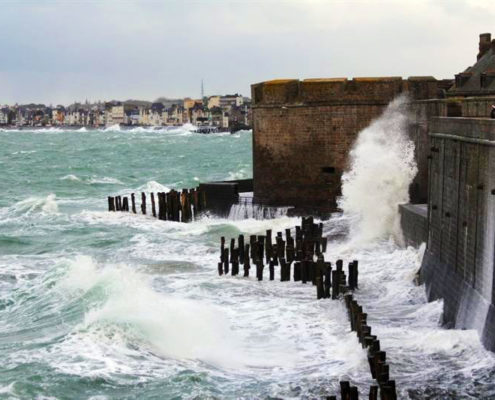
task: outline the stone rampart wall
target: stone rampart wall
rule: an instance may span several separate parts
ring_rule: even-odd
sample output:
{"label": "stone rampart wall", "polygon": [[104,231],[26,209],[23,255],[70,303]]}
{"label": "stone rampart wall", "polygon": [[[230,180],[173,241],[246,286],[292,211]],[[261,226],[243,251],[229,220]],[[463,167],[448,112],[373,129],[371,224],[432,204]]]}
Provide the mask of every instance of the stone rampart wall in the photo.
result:
{"label": "stone rampart wall", "polygon": [[428,213],[429,233],[427,247],[422,269],[422,273],[430,300],[443,297],[445,307],[444,322],[459,328],[477,328],[484,342],[490,349],[495,349],[495,317],[493,306],[495,296],[494,275],[495,237],[495,120],[464,118],[433,118],[429,125],[431,151],[429,155],[430,170],[429,175],[429,202]]}
{"label": "stone rampart wall", "polygon": [[312,213],[327,212],[336,209],[336,199],[340,194],[340,184],[343,171],[347,168],[348,154],[359,132],[382,113],[387,104],[400,94],[406,92],[416,99],[434,98],[437,92],[436,79],[427,77],[405,80],[396,77],[386,78],[323,79],[293,80],[275,80],[252,85],[253,111],[253,161],[254,195],[257,202],[269,205],[288,205]]}

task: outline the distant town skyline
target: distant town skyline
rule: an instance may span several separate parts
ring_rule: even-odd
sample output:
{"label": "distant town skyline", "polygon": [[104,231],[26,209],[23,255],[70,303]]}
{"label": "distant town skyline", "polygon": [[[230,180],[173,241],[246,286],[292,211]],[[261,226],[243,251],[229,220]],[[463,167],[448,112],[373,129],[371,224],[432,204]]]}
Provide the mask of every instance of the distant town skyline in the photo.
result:
{"label": "distant town skyline", "polygon": [[76,100],[140,99],[152,101],[158,97],[179,98],[187,97],[200,98],[203,79],[205,95],[237,93],[250,97],[250,84],[276,78],[433,75],[437,78],[452,78],[454,74],[473,63],[472,49],[480,32],[492,32],[495,8],[490,1],[478,0],[358,1],[166,1],[121,1],[3,0],[0,22],[4,36],[0,74],[0,104],[28,103],[69,104]]}

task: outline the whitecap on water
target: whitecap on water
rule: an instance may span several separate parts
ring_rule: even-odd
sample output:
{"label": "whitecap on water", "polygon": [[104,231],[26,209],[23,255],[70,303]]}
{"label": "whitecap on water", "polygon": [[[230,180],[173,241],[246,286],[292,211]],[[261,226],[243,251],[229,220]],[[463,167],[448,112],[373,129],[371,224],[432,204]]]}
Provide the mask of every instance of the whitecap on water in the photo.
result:
{"label": "whitecap on water", "polygon": [[76,181],[80,181],[82,180],[75,175],[73,174],[69,174],[64,176],[58,179],[60,179],[61,180]]}
{"label": "whitecap on water", "polygon": [[88,179],[88,183],[91,184],[104,184],[119,185],[123,185],[123,181],[122,183],[119,179],[111,177],[104,177],[100,178],[96,177],[93,177]]}

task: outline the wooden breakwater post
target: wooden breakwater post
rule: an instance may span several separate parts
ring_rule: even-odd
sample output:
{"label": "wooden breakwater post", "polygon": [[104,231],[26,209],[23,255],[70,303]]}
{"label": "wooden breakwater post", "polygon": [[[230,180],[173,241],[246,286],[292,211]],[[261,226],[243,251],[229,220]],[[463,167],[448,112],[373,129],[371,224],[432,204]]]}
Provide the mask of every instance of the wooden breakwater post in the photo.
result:
{"label": "wooden breakwater post", "polygon": [[144,192],[142,192],[141,195],[141,211],[143,215],[146,215],[146,196]]}
{"label": "wooden breakwater post", "polygon": [[[166,192],[151,192],[149,196],[151,204],[151,215],[160,220],[166,220],[180,222],[189,222],[198,218],[206,206],[206,195],[200,190],[195,188],[193,189],[184,189],[180,192],[173,190]],[[108,211],[125,211],[129,212],[129,201],[127,196],[108,196]],[[147,194],[141,191],[141,203],[140,208],[143,215],[147,214]],[[136,205],[135,194],[131,192],[131,207],[132,213],[136,214]]]}
{"label": "wooden breakwater post", "polygon": [[133,192],[131,195],[131,201],[132,211],[135,215],[136,213],[136,208],[135,199],[135,195]]}
{"label": "wooden breakwater post", "polygon": [[115,206],[115,197],[108,196],[108,210],[112,212],[114,212],[116,211]]}

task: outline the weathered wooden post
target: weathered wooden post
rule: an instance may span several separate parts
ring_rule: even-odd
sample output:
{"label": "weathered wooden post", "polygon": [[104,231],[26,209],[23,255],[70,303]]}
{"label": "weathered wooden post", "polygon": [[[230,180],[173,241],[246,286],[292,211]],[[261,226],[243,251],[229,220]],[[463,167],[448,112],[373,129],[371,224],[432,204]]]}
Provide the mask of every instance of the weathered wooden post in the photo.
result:
{"label": "weathered wooden post", "polygon": [[324,298],[330,298],[331,280],[331,270],[332,272],[331,263],[329,262],[325,262],[324,265]]}
{"label": "weathered wooden post", "polygon": [[261,235],[260,234],[257,238],[258,246],[257,251],[258,249],[258,252],[256,256],[258,259],[263,260],[265,256],[265,236]]}
{"label": "weathered wooden post", "polygon": [[335,271],[331,271],[331,277],[332,295],[332,299],[334,300],[338,298],[339,292],[339,277],[338,270],[333,270]]}
{"label": "weathered wooden post", "polygon": [[290,236],[287,239],[286,244],[286,248],[287,262],[292,263],[295,259],[296,258],[295,255],[294,238]]}
{"label": "weathered wooden post", "polygon": [[244,263],[244,277],[249,277],[250,262],[249,253],[250,246],[249,244],[245,244],[244,249],[244,256],[245,254]]}
{"label": "weathered wooden post", "polygon": [[132,211],[135,215],[137,213],[136,210],[135,198],[135,194],[133,193],[131,193],[131,203]]}
{"label": "weathered wooden post", "polygon": [[257,277],[258,281],[262,281],[263,279],[263,271],[264,267],[263,260],[258,259],[258,260],[255,261],[257,269]]}
{"label": "weathered wooden post", "polygon": [[293,280],[296,282],[301,280],[301,263],[299,262],[295,262],[294,265],[294,269]]}
{"label": "weathered wooden post", "polygon": [[126,196],[124,196],[123,201],[123,211],[129,211],[128,197]]}
{"label": "weathered wooden post", "polygon": [[354,266],[354,280],[353,285],[354,283],[354,289],[357,289],[359,287],[358,284],[358,260],[354,260],[353,262]]}
{"label": "weathered wooden post", "polygon": [[255,235],[250,235],[250,257],[254,262],[256,257],[256,253],[257,247],[256,249],[257,236]]}
{"label": "weathered wooden post", "polygon": [[378,386],[372,385],[374,386],[370,386],[369,396],[369,400],[378,400]]}
{"label": "weathered wooden post", "polygon": [[325,253],[327,249],[327,245],[328,239],[325,237],[324,236],[321,240],[322,253]]}
{"label": "weathered wooden post", "polygon": [[220,257],[222,262],[224,262],[224,256],[225,242],[225,238],[223,235],[221,238],[220,245],[221,243],[220,253]]}
{"label": "weathered wooden post", "polygon": [[220,262],[218,264],[218,270],[219,276],[222,276],[223,274],[223,264],[224,263]]}
{"label": "weathered wooden post", "polygon": [[341,381],[340,383],[341,395],[341,399],[344,400],[350,400],[350,383],[347,381]]}
{"label": "weathered wooden post", "polygon": [[274,269],[274,265],[273,261],[270,260],[269,263],[269,277],[270,281],[273,281],[274,279],[274,274],[275,276]]}
{"label": "weathered wooden post", "polygon": [[146,215],[146,196],[144,192],[142,192],[141,195],[142,202],[141,203],[141,208],[142,214]]}
{"label": "weathered wooden post", "polygon": [[352,386],[350,387],[349,396],[350,400],[359,400],[359,395],[358,388],[356,386]]}
{"label": "weathered wooden post", "polygon": [[180,216],[181,210],[181,199],[180,192],[176,191],[174,191],[174,221],[179,222],[180,222],[180,220],[181,214]]}
{"label": "weathered wooden post", "polygon": [[150,195],[151,197],[152,213],[153,217],[157,218],[155,217],[157,216],[156,212],[155,199],[154,194],[152,191]]}
{"label": "weathered wooden post", "polygon": [[318,300],[324,298],[324,292],[322,279],[320,275],[317,275],[315,279],[316,283],[317,294],[317,298]]}
{"label": "weathered wooden post", "polygon": [[224,250],[224,258],[223,262],[224,266],[224,271],[225,275],[227,275],[229,271],[229,250],[230,249],[226,248]]}
{"label": "weathered wooden post", "polygon": [[109,196],[108,199],[108,211],[111,212],[109,211],[115,212],[115,198]]}
{"label": "weathered wooden post", "polygon": [[301,280],[303,284],[306,284],[309,278],[309,267],[310,261],[304,260],[302,261],[301,262]]}
{"label": "weathered wooden post", "polygon": [[233,254],[232,259],[232,276],[234,276],[238,275],[239,271],[239,249],[235,248],[231,250]]}
{"label": "weathered wooden post", "polygon": [[272,256],[272,250],[273,252],[272,245],[272,230],[266,230],[266,240],[265,253],[266,262],[269,262]]}
{"label": "weathered wooden post", "polygon": [[235,239],[236,238],[231,238],[230,243],[230,261],[232,264],[234,257],[235,240]]}
{"label": "weathered wooden post", "polygon": [[239,252],[239,258],[240,264],[244,264],[245,260],[245,252],[244,239],[244,235],[242,234],[240,234],[238,238]]}

